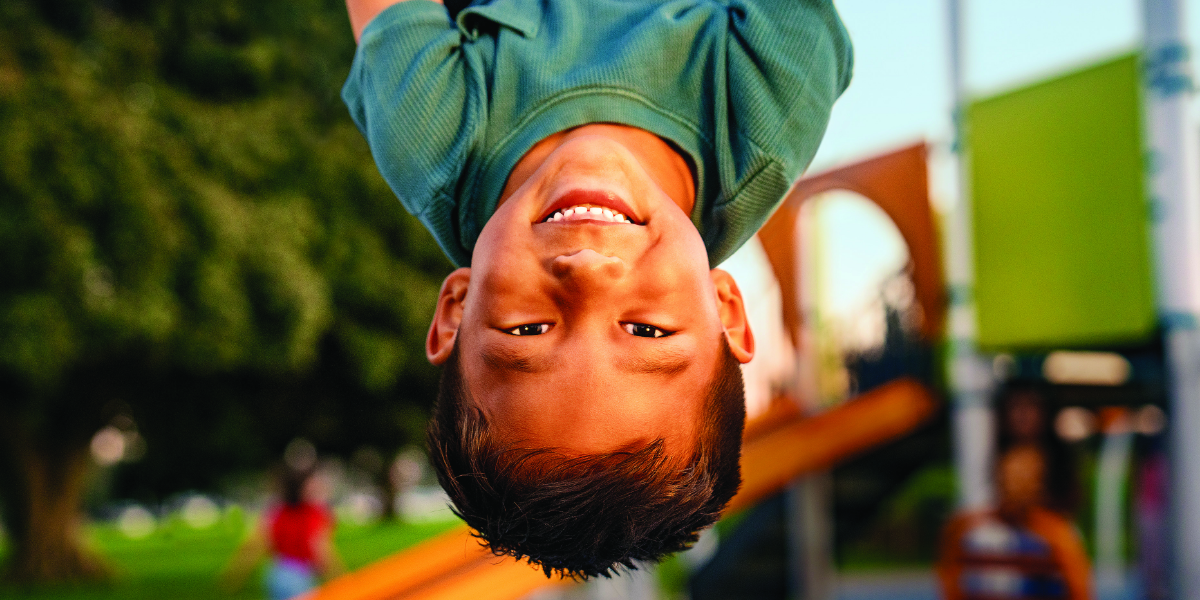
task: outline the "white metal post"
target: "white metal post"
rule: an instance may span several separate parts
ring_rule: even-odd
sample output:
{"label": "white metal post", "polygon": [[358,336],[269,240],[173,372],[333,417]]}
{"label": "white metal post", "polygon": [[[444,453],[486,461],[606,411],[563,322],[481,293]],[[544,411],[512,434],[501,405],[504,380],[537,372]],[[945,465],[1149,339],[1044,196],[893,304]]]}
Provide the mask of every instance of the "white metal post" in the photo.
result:
{"label": "white metal post", "polygon": [[829,600],[835,597],[836,571],[833,559],[833,530],[832,475],[829,471],[810,474],[798,479],[786,489],[785,520],[788,529],[789,597],[795,600]]}
{"label": "white metal post", "polygon": [[1166,358],[1169,373],[1172,511],[1174,526],[1173,586],[1176,598],[1200,598],[1200,435],[1200,330],[1197,326],[1200,309],[1200,157],[1196,130],[1188,114],[1193,94],[1192,67],[1185,32],[1183,0],[1144,0],[1144,74],[1148,140],[1148,173],[1155,235],[1159,312],[1164,329]]}
{"label": "white metal post", "polygon": [[[829,600],[835,596],[836,570],[833,558],[833,522],[832,474],[827,471],[808,474],[797,479],[786,489],[785,520],[788,532],[787,552],[789,567],[788,596],[793,600]],[[818,295],[824,284],[823,277],[824,240],[819,223],[819,214],[825,204],[819,200],[808,202],[796,224],[795,233],[802,242],[796,246],[798,271],[796,275],[798,301],[802,316],[802,329],[796,355],[798,365],[796,387],[809,403],[801,409],[813,415],[820,410],[825,399],[821,397],[819,355],[817,328],[820,317]]]}
{"label": "white metal post", "polygon": [[991,405],[992,381],[990,366],[978,351],[974,288],[974,257],[969,172],[963,137],[963,113],[966,103],[962,31],[964,24],[961,0],[948,0],[948,16],[954,119],[955,145],[958,164],[958,198],[946,228],[946,258],[949,289],[948,358],[949,383],[953,397],[953,427],[955,464],[959,486],[959,504],[961,508],[976,509],[989,505],[992,500],[992,463],[994,451],[994,417]]}
{"label": "white metal post", "polygon": [[1098,590],[1103,594],[1118,593],[1126,587],[1124,557],[1126,524],[1125,519],[1126,491],[1128,482],[1134,435],[1126,416],[1124,421],[1112,430],[1104,432],[1096,468],[1094,503],[1095,576]]}

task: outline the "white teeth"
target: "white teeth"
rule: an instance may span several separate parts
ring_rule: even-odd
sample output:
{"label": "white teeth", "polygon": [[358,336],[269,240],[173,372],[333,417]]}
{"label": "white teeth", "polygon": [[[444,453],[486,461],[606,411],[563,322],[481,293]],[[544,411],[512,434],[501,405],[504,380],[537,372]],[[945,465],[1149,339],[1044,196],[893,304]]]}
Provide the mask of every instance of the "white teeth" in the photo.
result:
{"label": "white teeth", "polygon": [[556,222],[564,220],[575,220],[576,215],[593,220],[599,220],[620,223],[634,223],[622,213],[607,208],[594,206],[574,206],[557,211],[545,219],[545,222]]}

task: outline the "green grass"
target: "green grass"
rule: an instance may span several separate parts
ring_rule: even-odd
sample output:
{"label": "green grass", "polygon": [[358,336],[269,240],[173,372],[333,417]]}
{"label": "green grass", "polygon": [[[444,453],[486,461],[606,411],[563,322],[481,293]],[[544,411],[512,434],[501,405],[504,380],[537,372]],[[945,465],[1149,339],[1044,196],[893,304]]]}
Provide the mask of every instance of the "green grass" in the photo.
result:
{"label": "green grass", "polygon": [[[97,585],[66,585],[25,588],[0,585],[0,599],[61,600],[207,600],[218,598],[249,600],[263,597],[257,575],[238,593],[230,594],[218,587],[218,578],[233,555],[246,530],[246,521],[240,513],[233,511],[216,524],[204,529],[192,529],[177,519],[165,520],[150,537],[137,540],[128,538],[111,525],[96,525],[89,528],[86,542],[107,560],[116,574],[111,581]],[[335,536],[337,550],[348,568],[355,569],[449,529],[459,522],[453,519],[432,522],[359,525],[339,523]],[[0,559],[5,550],[0,546]]]}

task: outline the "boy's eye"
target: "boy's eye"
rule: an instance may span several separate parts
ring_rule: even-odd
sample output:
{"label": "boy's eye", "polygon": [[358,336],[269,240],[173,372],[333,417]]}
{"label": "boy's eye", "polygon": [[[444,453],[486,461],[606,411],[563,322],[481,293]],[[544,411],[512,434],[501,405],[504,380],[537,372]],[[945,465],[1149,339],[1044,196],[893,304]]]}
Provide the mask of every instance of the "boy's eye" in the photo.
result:
{"label": "boy's eye", "polygon": [[657,338],[664,337],[672,334],[652,325],[637,323],[625,323],[624,328],[626,332],[632,335],[640,337]]}
{"label": "boy's eye", "polygon": [[540,323],[536,324],[527,324],[518,326],[504,331],[507,333],[516,336],[525,336],[540,335],[545,333],[549,330],[550,326],[548,323]]}

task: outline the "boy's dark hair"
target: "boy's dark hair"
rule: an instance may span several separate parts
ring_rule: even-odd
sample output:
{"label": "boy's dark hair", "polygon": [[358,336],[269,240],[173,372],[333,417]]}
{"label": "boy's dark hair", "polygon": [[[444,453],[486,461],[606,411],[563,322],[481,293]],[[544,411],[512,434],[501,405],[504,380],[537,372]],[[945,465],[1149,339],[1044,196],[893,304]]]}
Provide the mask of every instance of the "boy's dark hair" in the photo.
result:
{"label": "boy's dark hair", "polygon": [[431,460],[440,484],[453,501],[453,510],[497,556],[507,555],[541,565],[548,578],[553,572],[573,578],[616,575],[619,565],[635,570],[635,562],[654,562],[695,543],[699,531],[715,522],[740,485],[740,453],[745,411],[740,365],[721,336],[723,352],[708,388],[696,450],[682,470],[664,452],[662,439],[638,450],[569,457],[550,449],[520,448],[497,440],[481,411],[472,402],[463,380],[456,349],[450,354],[442,372],[439,393],[427,434]]}

